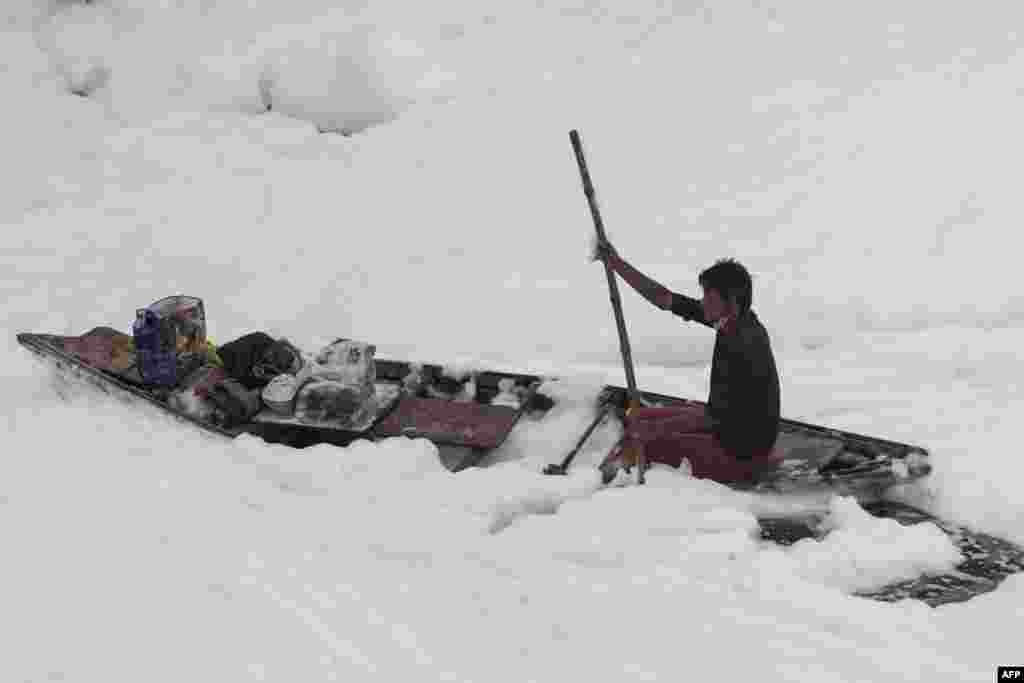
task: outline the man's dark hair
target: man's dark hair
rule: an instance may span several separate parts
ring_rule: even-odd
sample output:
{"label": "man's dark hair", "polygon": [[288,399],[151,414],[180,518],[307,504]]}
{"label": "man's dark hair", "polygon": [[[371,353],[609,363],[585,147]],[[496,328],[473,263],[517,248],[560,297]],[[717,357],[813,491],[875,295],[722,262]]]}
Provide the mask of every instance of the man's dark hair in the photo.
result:
{"label": "man's dark hair", "polygon": [[750,274],[744,266],[734,259],[728,258],[718,260],[715,264],[701,272],[698,279],[700,285],[706,289],[714,289],[727,300],[732,300],[736,302],[741,313],[750,309],[752,302],[752,282]]}

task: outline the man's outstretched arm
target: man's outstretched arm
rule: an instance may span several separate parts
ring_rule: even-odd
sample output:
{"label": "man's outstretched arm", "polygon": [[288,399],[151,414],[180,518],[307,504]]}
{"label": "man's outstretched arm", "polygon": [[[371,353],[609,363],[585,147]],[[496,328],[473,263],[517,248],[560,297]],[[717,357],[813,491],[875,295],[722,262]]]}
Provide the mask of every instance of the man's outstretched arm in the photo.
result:
{"label": "man's outstretched arm", "polygon": [[699,300],[673,292],[636,269],[621,257],[608,242],[598,246],[596,257],[605,259],[614,272],[618,274],[635,290],[651,303],[661,309],[670,311],[686,320],[696,322],[709,326],[714,326],[705,319],[703,308]]}
{"label": "man's outstretched arm", "polygon": [[618,255],[612,248],[605,252],[604,257],[609,266],[635,290],[648,301],[659,308],[666,310],[672,308],[673,298],[672,292],[659,283],[648,277],[636,269]]}
{"label": "man's outstretched arm", "polygon": [[672,291],[640,272],[621,257],[608,241],[596,243],[594,260],[602,259],[636,291],[648,301],[662,310],[668,310],[686,320],[698,322],[709,327],[714,325],[705,319],[701,301]]}

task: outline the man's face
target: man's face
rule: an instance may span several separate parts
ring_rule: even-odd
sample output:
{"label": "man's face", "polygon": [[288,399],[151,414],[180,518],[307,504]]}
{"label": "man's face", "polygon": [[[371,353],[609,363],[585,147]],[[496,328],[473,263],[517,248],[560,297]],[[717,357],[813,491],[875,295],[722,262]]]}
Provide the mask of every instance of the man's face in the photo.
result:
{"label": "man's face", "polygon": [[703,288],[702,305],[705,319],[710,323],[714,323],[730,314],[730,307],[726,301],[717,290],[709,288]]}

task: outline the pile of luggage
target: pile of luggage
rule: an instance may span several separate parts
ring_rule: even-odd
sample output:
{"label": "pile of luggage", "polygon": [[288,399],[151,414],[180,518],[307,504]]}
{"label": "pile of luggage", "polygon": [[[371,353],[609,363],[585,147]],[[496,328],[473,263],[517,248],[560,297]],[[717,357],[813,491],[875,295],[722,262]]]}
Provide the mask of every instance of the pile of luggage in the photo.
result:
{"label": "pile of luggage", "polygon": [[344,427],[363,416],[374,404],[376,374],[373,345],[341,338],[308,356],[285,338],[276,339],[264,332],[252,332],[218,347],[207,339],[204,303],[196,297],[171,296],[137,310],[131,337],[111,328],[97,328],[77,339],[78,348],[68,350],[88,358],[90,365],[111,371],[157,395],[175,410],[229,429],[249,421],[266,410],[279,418],[293,418],[301,422]]}
{"label": "pile of luggage", "polygon": [[375,388],[374,345],[339,338],[309,358],[286,339],[275,339],[263,332],[252,332],[216,349],[221,365],[209,361],[194,370],[179,386],[169,399],[171,405],[187,411],[189,403],[204,412],[203,418],[228,428],[251,420],[265,408],[279,418],[293,417],[304,423],[343,427],[356,421],[373,403]]}

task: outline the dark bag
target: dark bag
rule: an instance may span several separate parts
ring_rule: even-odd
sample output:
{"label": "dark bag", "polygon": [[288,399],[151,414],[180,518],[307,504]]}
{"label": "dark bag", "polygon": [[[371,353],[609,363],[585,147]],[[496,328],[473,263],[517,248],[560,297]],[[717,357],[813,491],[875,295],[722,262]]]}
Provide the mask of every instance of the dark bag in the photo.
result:
{"label": "dark bag", "polygon": [[250,389],[260,388],[270,381],[253,374],[253,369],[266,351],[274,342],[273,338],[262,332],[252,332],[219,347],[218,354],[222,361],[226,374],[241,383],[245,388]]}
{"label": "dark bag", "polygon": [[217,351],[223,362],[226,373],[248,389],[264,388],[272,378],[280,374],[296,374],[302,366],[301,353],[285,339],[275,340],[264,332],[252,332],[222,346]]}

